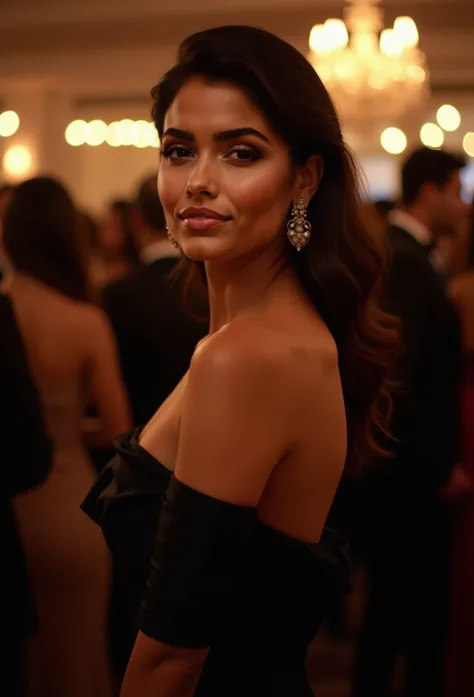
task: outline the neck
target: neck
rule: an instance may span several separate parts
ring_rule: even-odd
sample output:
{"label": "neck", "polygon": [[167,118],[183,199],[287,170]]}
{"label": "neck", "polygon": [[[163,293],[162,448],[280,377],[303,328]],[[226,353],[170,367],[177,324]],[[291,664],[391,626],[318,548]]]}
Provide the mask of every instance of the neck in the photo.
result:
{"label": "neck", "polygon": [[430,217],[425,209],[419,205],[415,204],[408,206],[404,206],[400,209],[406,213],[422,224],[426,227],[433,233],[431,221]]}
{"label": "neck", "polygon": [[275,252],[269,251],[261,252],[224,263],[206,262],[205,267],[207,279],[210,311],[210,333],[214,333],[230,322],[259,314],[263,310],[269,299],[289,286],[297,283],[294,272],[281,250]]}

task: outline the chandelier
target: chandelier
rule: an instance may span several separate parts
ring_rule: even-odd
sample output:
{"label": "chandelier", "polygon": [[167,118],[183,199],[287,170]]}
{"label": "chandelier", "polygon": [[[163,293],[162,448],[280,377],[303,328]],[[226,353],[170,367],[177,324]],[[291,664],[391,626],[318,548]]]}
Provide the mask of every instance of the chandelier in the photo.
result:
{"label": "chandelier", "polygon": [[309,41],[310,51],[308,58],[329,91],[344,125],[355,135],[362,137],[380,134],[380,129],[401,122],[423,107],[429,94],[429,79],[425,56],[417,47],[419,38],[416,24],[411,17],[397,17],[392,28],[384,28],[383,11],[379,6],[380,0],[348,0],[344,13],[344,21],[332,18],[312,28]]}

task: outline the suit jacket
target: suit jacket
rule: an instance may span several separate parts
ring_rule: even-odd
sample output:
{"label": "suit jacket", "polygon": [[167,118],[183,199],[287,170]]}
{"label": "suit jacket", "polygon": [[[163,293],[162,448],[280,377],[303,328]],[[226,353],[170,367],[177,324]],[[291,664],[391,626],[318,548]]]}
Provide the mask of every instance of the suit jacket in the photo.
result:
{"label": "suit jacket", "polygon": [[4,621],[8,632],[21,635],[34,629],[34,613],[29,593],[25,561],[11,505],[11,497],[36,486],[46,479],[51,461],[51,444],[45,430],[39,398],[28,367],[25,349],[10,300],[7,296],[0,293],[0,410],[4,432],[1,451],[0,502],[2,521],[2,539],[5,546],[3,560],[8,586],[4,607]]}
{"label": "suit jacket", "polygon": [[434,269],[430,261],[430,249],[416,241],[410,234],[400,227],[391,226],[388,231],[391,259],[386,285],[387,309],[400,318],[402,334],[402,354],[399,361],[396,378],[401,383],[394,393],[394,410],[391,430],[397,441],[392,444],[393,458],[386,465],[388,498],[401,506],[413,504],[415,510],[422,510],[424,501],[429,506],[439,500],[439,492],[448,479],[454,465],[460,461],[460,409],[459,398],[461,359],[461,342],[460,329],[456,313],[446,293],[443,279]]}
{"label": "suit jacket", "polygon": [[176,258],[163,258],[141,267],[132,275],[106,287],[103,292],[103,303],[117,337],[123,376],[130,397],[135,425],[141,425],[146,423],[174,388],[188,369],[195,346],[207,332],[207,323],[193,320],[184,310],[182,283],[170,280],[170,275],[176,264]]}
{"label": "suit jacket", "polygon": [[386,309],[401,319],[402,349],[395,376],[399,385],[393,395],[393,415],[390,429],[395,439],[387,444],[393,454],[369,471],[361,482],[354,523],[362,553],[380,554],[381,545],[397,546],[416,545],[422,530],[435,537],[433,522],[444,516],[440,490],[446,483],[454,465],[461,461],[460,446],[460,411],[459,396],[461,361],[461,346],[460,329],[456,313],[445,291],[443,278],[434,270],[430,260],[430,248],[419,243],[403,228],[392,226],[387,231],[391,260],[386,280]]}

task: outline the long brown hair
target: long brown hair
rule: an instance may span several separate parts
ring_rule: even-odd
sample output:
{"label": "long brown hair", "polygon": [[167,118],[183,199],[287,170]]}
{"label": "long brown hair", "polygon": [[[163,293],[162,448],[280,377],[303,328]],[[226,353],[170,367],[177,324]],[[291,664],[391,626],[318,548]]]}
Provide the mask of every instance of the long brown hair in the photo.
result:
{"label": "long brown hair", "polygon": [[314,230],[310,242],[299,254],[288,244],[288,255],[301,283],[323,318],[336,341],[348,423],[348,465],[354,473],[368,456],[385,452],[381,444],[389,432],[390,400],[388,377],[398,351],[398,334],[395,320],[380,309],[379,297],[385,264],[383,242],[366,230],[360,214],[359,177],[356,164],[343,140],[340,125],[332,102],[324,86],[309,62],[292,46],[264,30],[242,26],[227,26],[200,32],[186,39],[179,48],[177,63],[151,91],[154,102],[152,114],[158,133],[162,136],[165,115],[180,89],[190,77],[199,76],[212,81],[228,81],[242,88],[263,112],[271,126],[289,145],[294,165],[303,165],[313,153],[324,158],[324,177],[306,212]]}
{"label": "long brown hair", "polygon": [[37,177],[24,182],[15,189],[5,214],[3,225],[3,241],[7,255],[16,269],[37,279],[46,285],[75,300],[84,301],[90,300],[84,259],[80,251],[78,236],[78,216],[71,198],[65,188],[57,181],[48,177]]}

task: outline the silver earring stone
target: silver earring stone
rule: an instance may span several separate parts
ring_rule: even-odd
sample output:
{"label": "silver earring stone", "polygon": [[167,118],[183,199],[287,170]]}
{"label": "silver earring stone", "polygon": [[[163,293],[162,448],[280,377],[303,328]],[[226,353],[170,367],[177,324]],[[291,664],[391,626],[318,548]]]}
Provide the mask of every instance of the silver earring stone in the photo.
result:
{"label": "silver earring stone", "polygon": [[287,235],[290,242],[296,249],[299,252],[309,242],[312,227],[310,222],[306,219],[306,209],[304,203],[304,197],[301,195],[298,201],[293,207],[290,219],[288,220],[287,227]]}

